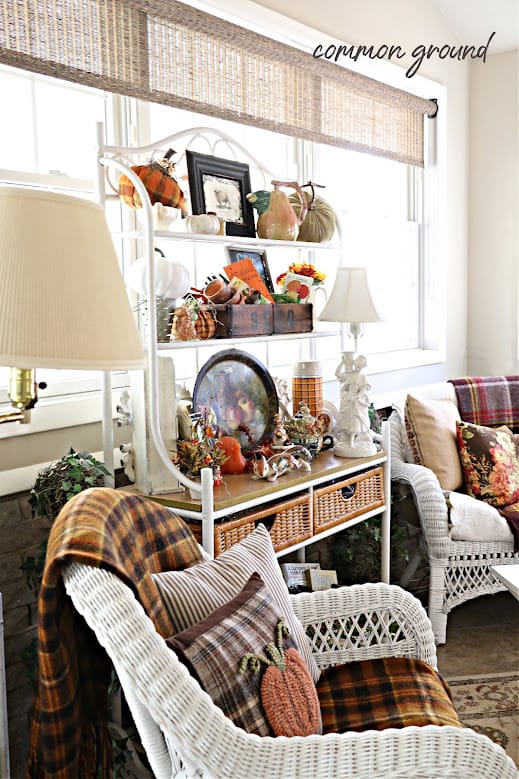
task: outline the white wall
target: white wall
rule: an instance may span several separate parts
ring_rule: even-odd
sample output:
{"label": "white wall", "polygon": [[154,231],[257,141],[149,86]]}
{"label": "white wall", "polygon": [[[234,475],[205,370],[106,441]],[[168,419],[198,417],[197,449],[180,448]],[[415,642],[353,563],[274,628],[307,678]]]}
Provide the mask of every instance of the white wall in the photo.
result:
{"label": "white wall", "polygon": [[[446,86],[448,93],[448,105],[440,106],[440,111],[447,111],[446,154],[446,175],[441,194],[441,204],[444,209],[445,225],[442,244],[443,250],[441,260],[445,265],[447,276],[445,300],[447,343],[445,364],[406,372],[401,376],[374,377],[374,384],[379,391],[391,390],[391,385],[404,386],[464,375],[467,368],[468,213],[469,62],[432,58],[421,65],[419,73]],[[468,44],[473,41],[458,41],[432,0],[310,0],[253,0],[257,4],[278,12],[322,32],[322,43],[327,34],[347,43],[370,45],[395,44],[410,53],[417,45]],[[405,69],[411,64],[412,58],[408,57],[399,61]]]}
{"label": "white wall", "polygon": [[470,145],[469,296],[470,304],[468,322],[468,369],[473,375],[515,374],[519,372],[518,352],[519,290],[519,51],[514,51],[490,56],[486,63],[473,63],[470,72]]}

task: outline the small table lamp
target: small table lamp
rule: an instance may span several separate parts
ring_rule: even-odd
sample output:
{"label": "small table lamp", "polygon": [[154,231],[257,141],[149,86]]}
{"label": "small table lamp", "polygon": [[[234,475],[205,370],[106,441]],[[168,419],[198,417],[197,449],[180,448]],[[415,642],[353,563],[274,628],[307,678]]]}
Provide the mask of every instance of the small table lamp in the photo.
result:
{"label": "small table lamp", "polygon": [[368,393],[370,387],[363,372],[367,362],[364,356],[356,354],[358,337],[362,335],[362,323],[381,321],[370,294],[365,268],[339,267],[337,272],[335,283],[329,299],[320,317],[321,321],[341,322],[348,323],[348,333],[354,340],[354,352],[344,352],[335,373],[340,385],[340,406],[339,419],[334,434],[336,438],[334,453],[340,457],[367,457],[376,453],[376,447],[370,435],[369,407],[370,403]]}
{"label": "small table lamp", "polygon": [[[31,188],[0,186],[0,365],[11,366],[9,395],[16,411],[5,413],[0,421],[28,421],[30,409],[36,404],[37,390],[34,375],[34,368],[98,370],[102,371],[139,369],[145,366],[144,354],[103,209],[99,204],[73,196]],[[112,453],[104,452],[109,469]]]}

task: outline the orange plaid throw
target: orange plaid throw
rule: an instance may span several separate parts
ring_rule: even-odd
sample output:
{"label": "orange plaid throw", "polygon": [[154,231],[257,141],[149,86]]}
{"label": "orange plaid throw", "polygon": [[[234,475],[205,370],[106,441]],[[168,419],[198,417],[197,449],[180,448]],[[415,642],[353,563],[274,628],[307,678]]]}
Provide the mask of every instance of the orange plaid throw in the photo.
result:
{"label": "orange plaid throw", "polygon": [[348,663],[327,669],[323,672],[317,685],[317,690],[320,703],[323,727],[323,733],[367,730],[430,725],[446,725],[462,727],[452,702],[448,686],[439,674],[425,662],[410,658],[390,657]]}
{"label": "orange plaid throw", "polygon": [[50,535],[38,606],[38,678],[33,708],[27,778],[32,779],[107,779],[112,776],[110,745],[107,726],[108,686],[112,663],[82,618],[77,616],[65,591],[61,575],[62,564],[75,561],[110,570],[132,588],[143,607],[163,636],[171,635],[173,629],[151,574],[157,572],[188,567],[200,561],[201,554],[193,536],[182,520],[152,500],[109,488],[92,488],[82,492],[66,504],[54,522]]}

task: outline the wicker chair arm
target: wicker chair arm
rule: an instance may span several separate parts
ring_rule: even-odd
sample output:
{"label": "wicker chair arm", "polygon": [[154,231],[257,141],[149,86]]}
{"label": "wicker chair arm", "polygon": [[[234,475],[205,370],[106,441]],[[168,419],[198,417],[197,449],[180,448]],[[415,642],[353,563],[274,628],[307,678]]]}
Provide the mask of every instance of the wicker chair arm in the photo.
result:
{"label": "wicker chair arm", "polygon": [[443,491],[435,474],[429,469],[423,466],[409,463],[405,461],[403,435],[405,434],[400,416],[397,412],[393,412],[389,419],[391,435],[391,480],[407,483],[412,490],[424,537],[428,548],[429,556],[438,559],[447,559],[451,546],[451,540],[449,535],[448,514],[448,508]]}
{"label": "wicker chair arm", "polygon": [[380,583],[369,583],[292,596],[292,601],[295,611],[305,628],[318,664],[320,668],[352,661],[392,656],[409,657],[423,660],[436,669],[436,650],[430,622],[420,601],[410,593],[397,586]]}
{"label": "wicker chair arm", "polygon": [[[488,739],[468,729],[432,726],[393,730],[287,738],[259,737],[237,728],[211,700],[158,634],[130,589],[111,572],[74,563],[67,566],[63,574],[68,594],[110,656],[124,684],[130,684],[152,719],[166,736],[167,744],[173,745],[182,762],[181,770],[173,769],[171,776],[237,779],[285,779],[288,775],[303,779],[417,779],[424,776],[448,779],[467,779],[472,776],[483,775],[488,779],[517,779],[515,767],[503,751]],[[163,769],[157,776],[164,777]]]}

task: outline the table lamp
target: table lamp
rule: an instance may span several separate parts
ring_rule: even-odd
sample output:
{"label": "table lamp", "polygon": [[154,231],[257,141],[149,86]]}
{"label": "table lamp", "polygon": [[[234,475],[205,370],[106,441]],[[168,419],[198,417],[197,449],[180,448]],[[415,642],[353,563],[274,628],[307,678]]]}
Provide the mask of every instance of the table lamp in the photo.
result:
{"label": "table lamp", "polygon": [[339,267],[337,273],[335,283],[329,299],[319,318],[324,321],[348,323],[348,333],[354,340],[354,352],[343,352],[341,361],[335,372],[340,385],[340,404],[339,417],[334,435],[336,439],[333,452],[340,457],[365,457],[373,455],[377,451],[370,434],[369,407],[370,403],[368,393],[370,387],[363,372],[366,365],[366,357],[357,354],[357,342],[362,333],[362,323],[381,321],[373,302],[369,288],[366,269],[361,267]]}
{"label": "table lamp", "polygon": [[[10,366],[9,394],[14,410],[0,416],[0,422],[14,421],[27,422],[37,399],[36,368],[109,371],[139,369],[145,366],[145,357],[104,213],[100,205],[91,201],[46,190],[9,186],[0,186],[0,365]],[[109,453],[105,444],[105,465],[113,471],[113,444]],[[104,416],[104,427],[109,424]]]}

